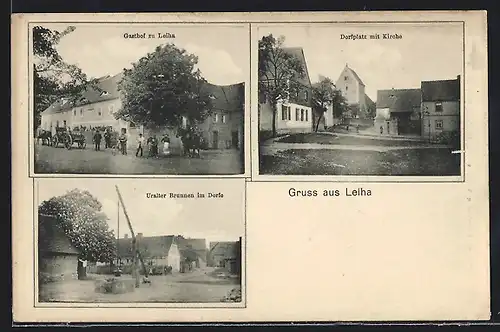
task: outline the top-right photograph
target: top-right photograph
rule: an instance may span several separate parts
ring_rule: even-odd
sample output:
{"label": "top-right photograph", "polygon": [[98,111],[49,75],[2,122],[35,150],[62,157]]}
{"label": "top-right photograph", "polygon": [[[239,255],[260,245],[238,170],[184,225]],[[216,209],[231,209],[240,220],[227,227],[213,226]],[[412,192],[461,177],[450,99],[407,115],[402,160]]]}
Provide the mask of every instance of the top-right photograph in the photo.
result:
{"label": "top-right photograph", "polygon": [[449,22],[445,23],[399,23],[287,24],[258,26],[258,79],[259,175],[333,175],[398,176],[462,176],[463,152],[462,85],[464,66],[463,23]]}

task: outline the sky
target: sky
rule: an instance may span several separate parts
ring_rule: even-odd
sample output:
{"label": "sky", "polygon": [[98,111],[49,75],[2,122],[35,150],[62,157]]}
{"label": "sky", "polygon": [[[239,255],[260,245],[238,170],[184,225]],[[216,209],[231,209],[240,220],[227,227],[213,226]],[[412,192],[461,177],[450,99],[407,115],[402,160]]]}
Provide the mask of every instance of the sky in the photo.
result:
{"label": "sky", "polygon": [[[462,25],[454,23],[426,24],[395,23],[387,24],[343,24],[309,24],[262,26],[258,27],[258,38],[271,33],[276,37],[281,35],[285,36],[284,46],[293,47],[303,47],[312,84],[318,80],[319,75],[330,77],[335,83],[339,77],[346,64],[355,71],[366,85],[365,92],[372,100],[376,101],[377,90],[392,89],[420,88],[420,81],[433,80],[454,79],[462,73],[463,63],[463,56]],[[351,40],[341,39],[341,34],[369,34],[397,33],[402,35],[402,39],[394,40]]]}
{"label": "sky", "polygon": [[[131,64],[155,49],[159,44],[172,43],[199,57],[198,66],[205,78],[211,83],[219,85],[225,85],[238,83],[246,81],[249,74],[249,35],[247,26],[199,25],[195,26],[180,25],[108,24],[75,24],[76,30],[62,38],[57,48],[64,61],[71,64],[76,64],[90,77],[99,77],[118,74],[125,68],[130,68]],[[139,33],[154,34],[157,38],[150,39],[124,38],[125,33],[132,34]],[[63,31],[69,24],[45,24],[44,27],[52,30]],[[158,39],[158,33],[169,33],[175,35],[176,38]]]}
{"label": "sky", "polygon": [[[120,226],[119,237],[123,238],[125,233],[130,234],[122,208],[118,211],[118,200],[115,185],[118,185],[135,233],[141,233],[145,236],[170,235],[182,235],[187,238],[206,238],[208,247],[210,241],[235,241],[244,235],[244,183],[237,179],[217,180],[216,185],[210,180],[197,179],[193,180],[163,179],[85,179],[76,178],[72,179],[40,179],[38,186],[38,204],[55,196],[60,196],[73,189],[87,190],[103,204],[102,211],[107,215],[109,227],[117,234],[118,218]],[[221,199],[157,199],[145,198],[148,192],[172,193],[221,192],[225,196]]]}

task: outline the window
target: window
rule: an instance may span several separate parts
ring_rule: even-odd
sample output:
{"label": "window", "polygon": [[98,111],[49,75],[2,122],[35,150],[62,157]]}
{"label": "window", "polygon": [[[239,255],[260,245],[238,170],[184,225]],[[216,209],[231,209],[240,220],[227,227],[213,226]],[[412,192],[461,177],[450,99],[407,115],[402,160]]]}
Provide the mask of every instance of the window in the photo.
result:
{"label": "window", "polygon": [[308,121],[308,110],[305,110],[305,121]]}
{"label": "window", "polygon": [[222,123],[226,123],[226,115],[222,115]]}
{"label": "window", "polygon": [[301,114],[300,121],[304,121],[304,109],[301,109]]}
{"label": "window", "polygon": [[76,109],[74,109],[73,112],[73,116],[76,116]]}
{"label": "window", "polygon": [[218,115],[219,114],[215,113],[213,118],[213,122],[216,123],[218,122]]}
{"label": "window", "polygon": [[295,120],[298,121],[299,121],[299,110],[297,107],[295,110]]}
{"label": "window", "polygon": [[109,113],[111,116],[114,112],[114,105],[110,105],[109,108]]}
{"label": "window", "polygon": [[106,91],[102,91],[100,95],[101,97],[106,96],[107,96],[110,94]]}
{"label": "window", "polygon": [[435,129],[441,130],[442,128],[443,130],[443,120],[435,120]]}
{"label": "window", "polygon": [[345,90],[347,91],[348,90],[348,86],[346,86]]}
{"label": "window", "polygon": [[57,120],[56,123],[56,128],[60,127],[59,126],[59,120]]}
{"label": "window", "polygon": [[81,108],[80,111],[80,116],[83,117],[83,108]]}
{"label": "window", "polygon": [[443,111],[443,107],[441,102],[436,102],[435,105],[435,111],[437,112],[441,112]]}
{"label": "window", "polygon": [[308,98],[308,92],[306,89],[304,92],[304,99],[307,100]]}
{"label": "window", "polygon": [[291,108],[289,105],[287,108],[287,119],[290,120],[291,120]]}
{"label": "window", "polygon": [[98,116],[102,116],[102,109],[100,106],[97,110]]}
{"label": "window", "polygon": [[287,107],[283,105],[282,106],[281,112],[282,114],[282,120],[286,120],[287,116]]}
{"label": "window", "polygon": [[64,128],[66,128],[67,124],[66,120],[64,120],[63,123]]}
{"label": "window", "polygon": [[344,79],[344,81],[347,81],[348,80],[348,76],[345,76]]}

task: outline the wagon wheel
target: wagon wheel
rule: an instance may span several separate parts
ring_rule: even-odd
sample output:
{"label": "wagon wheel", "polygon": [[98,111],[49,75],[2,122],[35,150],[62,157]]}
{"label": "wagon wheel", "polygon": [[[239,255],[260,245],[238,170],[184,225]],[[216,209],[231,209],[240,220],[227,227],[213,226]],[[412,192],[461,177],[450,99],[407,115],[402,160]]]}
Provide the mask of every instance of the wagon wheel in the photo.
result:
{"label": "wagon wheel", "polygon": [[65,143],[67,149],[70,150],[72,146],[73,142],[73,140],[71,136],[72,135],[67,134],[66,136]]}

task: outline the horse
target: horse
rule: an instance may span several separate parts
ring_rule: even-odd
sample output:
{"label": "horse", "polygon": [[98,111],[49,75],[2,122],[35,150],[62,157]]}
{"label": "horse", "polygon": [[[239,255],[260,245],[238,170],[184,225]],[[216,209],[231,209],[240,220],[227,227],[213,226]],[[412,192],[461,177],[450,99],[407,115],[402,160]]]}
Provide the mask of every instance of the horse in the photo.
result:
{"label": "horse", "polygon": [[42,130],[38,133],[37,138],[37,145],[40,140],[42,141],[42,145],[50,145],[50,144],[52,140],[52,135],[50,131],[44,130]]}
{"label": "horse", "polygon": [[181,140],[183,145],[184,156],[192,157],[196,157],[201,158],[200,152],[202,144],[201,135],[192,130],[184,130],[180,135]]}

